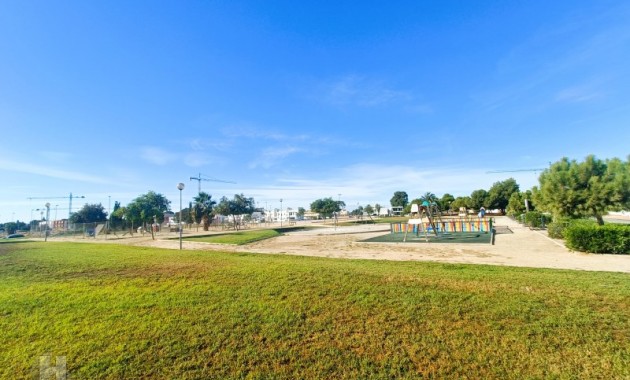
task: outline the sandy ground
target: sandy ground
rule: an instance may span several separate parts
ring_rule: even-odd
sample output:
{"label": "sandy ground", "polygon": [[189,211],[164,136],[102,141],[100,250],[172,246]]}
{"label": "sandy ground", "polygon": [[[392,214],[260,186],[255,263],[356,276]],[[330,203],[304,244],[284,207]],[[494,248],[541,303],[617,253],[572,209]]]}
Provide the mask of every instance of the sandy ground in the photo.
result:
{"label": "sandy ground", "polygon": [[[359,241],[389,232],[389,225],[367,225],[335,228],[327,227],[291,232],[278,237],[242,246],[183,241],[183,249],[192,250],[218,250],[232,252],[248,252],[266,254],[280,254],[312,256],[346,259],[366,259],[404,261],[427,261],[455,263],[501,265],[510,266],[620,272],[630,273],[630,255],[615,255],[589,254],[571,251],[565,248],[562,242],[548,238],[544,231],[535,231],[521,225],[506,217],[496,217],[497,234],[495,245],[471,243],[464,244],[442,243],[371,243]],[[135,238],[100,240],[95,241],[175,249],[179,249],[179,241],[161,238],[154,240],[148,235],[142,237],[137,234]],[[172,233],[171,238],[178,235]]]}

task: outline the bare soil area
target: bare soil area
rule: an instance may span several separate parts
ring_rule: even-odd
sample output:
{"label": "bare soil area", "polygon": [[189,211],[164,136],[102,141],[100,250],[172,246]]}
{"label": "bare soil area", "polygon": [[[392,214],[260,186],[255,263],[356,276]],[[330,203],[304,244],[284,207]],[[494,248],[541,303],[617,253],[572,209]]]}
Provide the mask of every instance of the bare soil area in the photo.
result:
{"label": "bare soil area", "polygon": [[[290,232],[278,237],[242,246],[183,241],[183,249],[192,250],[216,250],[232,252],[248,252],[264,254],[282,254],[325,257],[344,259],[365,259],[407,261],[430,261],[451,263],[481,264],[526,267],[622,272],[630,273],[630,255],[589,254],[571,251],[564,247],[563,242],[548,238],[544,231],[535,231],[521,225],[506,217],[495,217],[497,232],[495,245],[471,243],[460,244],[450,243],[370,243],[361,241],[382,234],[389,233],[389,225],[364,225],[333,228],[332,226]],[[109,239],[80,239],[76,241],[125,244],[173,249],[179,249],[179,241],[173,238],[178,235],[158,236],[154,241],[148,233],[143,236],[136,234],[133,238]],[[184,236],[191,236],[197,232],[186,232]]]}

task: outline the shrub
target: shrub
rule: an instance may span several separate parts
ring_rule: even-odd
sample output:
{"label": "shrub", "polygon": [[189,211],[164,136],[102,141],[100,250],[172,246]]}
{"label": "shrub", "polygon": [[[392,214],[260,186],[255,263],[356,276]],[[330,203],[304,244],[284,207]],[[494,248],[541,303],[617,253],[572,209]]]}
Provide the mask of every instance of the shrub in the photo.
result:
{"label": "shrub", "polygon": [[564,233],[571,223],[573,223],[577,221],[574,219],[563,217],[564,218],[559,218],[551,222],[547,226],[547,230],[549,237],[559,239],[565,239]]}
{"label": "shrub", "polygon": [[564,232],[567,247],[580,251],[594,253],[630,254],[630,225],[610,224],[599,226],[592,222],[573,222]]}
{"label": "shrub", "polygon": [[532,211],[524,214],[524,223],[528,226],[532,228],[543,228],[552,221],[551,215],[547,215],[537,211]]}

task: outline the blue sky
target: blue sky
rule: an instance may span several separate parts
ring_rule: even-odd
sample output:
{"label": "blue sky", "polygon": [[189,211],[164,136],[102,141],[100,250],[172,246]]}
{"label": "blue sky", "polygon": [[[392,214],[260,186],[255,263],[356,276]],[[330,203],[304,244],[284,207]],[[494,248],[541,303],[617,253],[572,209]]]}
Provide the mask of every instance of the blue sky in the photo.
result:
{"label": "blue sky", "polygon": [[4,1],[0,5],[0,66],[0,221],[30,220],[33,209],[41,207],[48,196],[62,218],[70,193],[87,197],[74,200],[75,209],[85,203],[125,203],[150,190],[165,194],[179,209],[177,182],[185,182],[184,203],[197,194],[197,182],[188,179],[199,174],[236,183],[202,182],[202,189],[217,198],[240,193],[254,197],[260,206],[275,207],[306,207],[316,198],[341,196],[350,209],[366,203],[387,205],[394,192],[401,189],[413,197],[426,193],[465,195],[513,176],[524,190],[537,184],[537,172],[491,173],[487,171],[542,168],[564,156],[581,160],[590,153],[605,159],[630,155],[630,4],[624,1],[572,1],[391,1],[355,2],[317,1]]}

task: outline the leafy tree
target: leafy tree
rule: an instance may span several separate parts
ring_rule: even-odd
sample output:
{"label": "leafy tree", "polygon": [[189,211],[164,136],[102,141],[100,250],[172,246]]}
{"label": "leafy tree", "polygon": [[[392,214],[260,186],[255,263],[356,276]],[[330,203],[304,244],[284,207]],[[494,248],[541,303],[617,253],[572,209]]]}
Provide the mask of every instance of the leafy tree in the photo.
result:
{"label": "leafy tree", "polygon": [[222,197],[219,203],[215,208],[215,212],[219,214],[231,217],[234,225],[234,229],[238,230],[243,215],[251,215],[255,209],[255,202],[253,198],[248,198],[241,194],[235,194],[233,199],[231,200],[226,197]]}
{"label": "leafy tree", "polygon": [[319,213],[322,217],[331,217],[335,212],[339,212],[344,205],[346,204],[342,201],[334,201],[331,196],[327,198],[319,199],[311,203],[310,207],[312,211]]}
{"label": "leafy tree", "polygon": [[500,209],[504,215],[507,207],[511,196],[514,192],[519,192],[519,186],[513,178],[510,178],[506,180],[494,183],[488,192],[485,207],[492,209]]}
{"label": "leafy tree", "polygon": [[16,233],[16,231],[21,230],[26,230],[30,227],[25,223],[18,220],[15,222],[8,222],[4,223],[3,227],[7,235]]}
{"label": "leafy tree", "polygon": [[201,207],[198,203],[194,203],[191,212],[193,222],[197,224],[197,227],[201,224],[202,220],[202,216]]}
{"label": "leafy tree", "polygon": [[109,219],[109,228],[115,229],[120,227],[123,226],[124,222],[122,216],[125,215],[121,212],[119,212],[121,206],[120,202],[116,201],[115,201],[113,209]]}
{"label": "leafy tree", "polygon": [[[150,224],[154,222],[162,223],[164,219],[164,213],[170,209],[170,201],[161,194],[150,191],[148,193],[141,195],[132,201],[125,209],[125,216],[128,221],[132,223],[132,230],[134,224],[137,225],[143,224],[146,230],[147,223]],[[151,228],[152,237],[154,238],[153,229]]]}
{"label": "leafy tree", "polygon": [[442,197],[439,202],[440,206],[440,209],[445,210],[449,210],[451,209],[451,205],[455,198],[454,196],[448,193],[445,193]]}
{"label": "leafy tree", "polygon": [[402,191],[396,191],[390,201],[391,206],[394,207],[406,207],[409,202],[408,201],[408,195],[406,192]]}
{"label": "leafy tree", "polygon": [[523,214],[526,210],[522,193],[516,192],[511,195],[506,209],[506,213],[513,216]]}
{"label": "leafy tree", "polygon": [[374,212],[374,208],[369,204],[365,206],[364,211],[365,212],[369,215],[372,215]]}
{"label": "leafy tree", "polygon": [[191,202],[189,202],[189,204],[187,212],[184,219],[185,220],[187,224],[193,224],[195,220],[195,208],[193,208],[193,203]]}
{"label": "leafy tree", "polygon": [[127,227],[127,223],[131,223],[132,221],[128,219],[128,212],[126,207],[122,207],[119,205],[120,206],[116,208],[112,211],[111,220],[114,224],[113,223],[112,228],[125,228]]}
{"label": "leafy tree", "polygon": [[534,206],[531,201],[532,197],[532,193],[529,189],[525,192],[516,192],[512,194],[510,198],[505,212],[509,215],[518,215],[526,212],[525,200],[528,200],[529,208],[530,212],[534,210]]}
{"label": "leafy tree", "polygon": [[298,207],[298,209],[297,216],[301,218],[303,218],[305,214],[306,210],[302,207]]}
{"label": "leafy tree", "polygon": [[201,219],[204,231],[208,231],[211,217],[213,210],[214,206],[216,205],[216,201],[212,200],[211,195],[205,192],[201,192],[193,198],[196,206],[196,212],[198,215],[197,217]]}
{"label": "leafy tree", "polygon": [[73,213],[70,217],[69,222],[74,224],[79,223],[88,223],[103,222],[107,220],[107,212],[105,212],[104,207],[100,204],[86,204],[78,211]]}
{"label": "leafy tree", "polygon": [[630,207],[630,155],[625,162],[617,158],[609,159],[603,161],[590,154],[582,163],[564,158],[553,164],[540,175],[539,180],[540,189],[534,187],[534,200],[539,208],[551,212],[558,217],[576,217],[591,216],[595,217],[599,225],[603,225],[603,215],[610,210]]}
{"label": "leafy tree", "polygon": [[487,207],[488,192],[487,191],[483,189],[479,189],[472,192],[470,198],[470,203],[468,207],[478,210],[482,207]]}
{"label": "leafy tree", "polygon": [[380,211],[382,207],[379,203],[376,203],[374,207],[375,211],[376,211],[377,215],[380,215]]}
{"label": "leafy tree", "polygon": [[459,210],[459,208],[463,207],[470,208],[472,203],[472,201],[470,197],[458,197],[452,202],[451,203],[451,209],[455,210]]}

